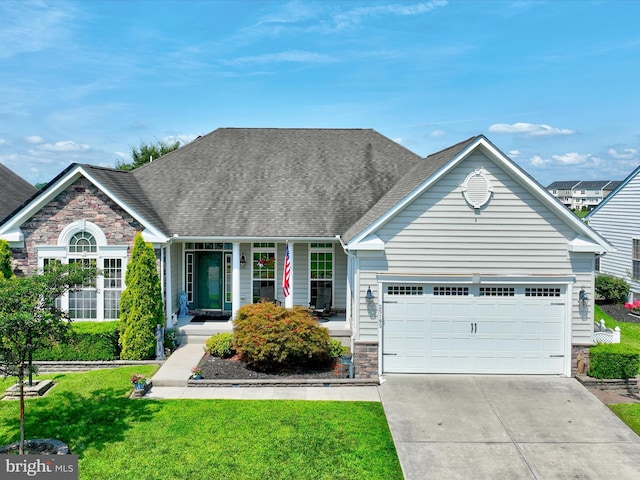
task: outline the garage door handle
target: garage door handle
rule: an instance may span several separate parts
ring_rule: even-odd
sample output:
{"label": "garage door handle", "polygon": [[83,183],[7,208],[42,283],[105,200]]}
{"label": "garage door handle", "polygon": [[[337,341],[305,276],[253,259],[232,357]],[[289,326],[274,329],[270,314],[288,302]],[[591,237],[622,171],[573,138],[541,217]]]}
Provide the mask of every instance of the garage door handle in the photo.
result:
{"label": "garage door handle", "polygon": [[477,333],[477,323],[473,323],[472,321],[471,326],[471,333]]}
{"label": "garage door handle", "polygon": [[398,354],[396,353],[383,353],[383,355],[391,355],[395,356]]}
{"label": "garage door handle", "polygon": [[564,355],[550,355],[550,358],[560,358],[564,357]]}

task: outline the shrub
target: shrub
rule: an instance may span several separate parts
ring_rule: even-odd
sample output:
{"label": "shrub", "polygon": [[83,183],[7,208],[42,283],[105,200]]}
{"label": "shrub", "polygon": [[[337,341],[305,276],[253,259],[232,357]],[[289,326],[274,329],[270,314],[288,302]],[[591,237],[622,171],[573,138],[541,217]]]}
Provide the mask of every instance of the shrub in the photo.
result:
{"label": "shrub", "polygon": [[596,295],[606,303],[623,303],[627,298],[630,290],[630,286],[624,279],[606,274],[600,274],[595,277],[595,287]]}
{"label": "shrub", "polygon": [[120,358],[118,322],[79,322],[72,324],[72,332],[68,341],[55,343],[48,347],[37,350],[33,355],[33,359],[39,361],[103,361],[116,360]]}
{"label": "shrub", "polygon": [[589,376],[602,379],[621,378],[632,378],[639,374],[640,366],[640,351],[634,348],[624,344],[604,344],[590,348],[590,367],[588,373]]}
{"label": "shrub", "polygon": [[214,334],[205,341],[205,351],[212,356],[227,358],[233,356],[235,352],[233,348],[233,334],[229,332],[224,332],[222,333]]}
{"label": "shrub", "polygon": [[348,353],[349,348],[342,345],[341,341],[334,339],[330,339],[329,348],[328,354],[330,358],[335,359],[339,358],[342,355]]}
{"label": "shrub", "polygon": [[299,307],[289,310],[270,303],[262,302],[257,304],[247,305],[240,308],[234,324],[233,345],[243,360],[257,368],[267,370],[295,366],[307,363],[321,363],[330,361],[329,351],[330,341],[328,330],[324,327],[320,327],[305,308]]}
{"label": "shrub", "polygon": [[13,276],[12,261],[12,255],[9,242],[3,239],[0,239],[0,276],[6,278],[10,278]]}
{"label": "shrub", "polygon": [[141,233],[137,233],[135,238],[130,261],[127,266],[125,278],[126,289],[122,292],[120,307],[120,330],[121,358],[128,360],[140,360],[154,357],[156,342],[155,331],[156,324],[164,325],[163,303],[160,282],[156,265],[156,257],[155,252],[151,244],[144,242]]}

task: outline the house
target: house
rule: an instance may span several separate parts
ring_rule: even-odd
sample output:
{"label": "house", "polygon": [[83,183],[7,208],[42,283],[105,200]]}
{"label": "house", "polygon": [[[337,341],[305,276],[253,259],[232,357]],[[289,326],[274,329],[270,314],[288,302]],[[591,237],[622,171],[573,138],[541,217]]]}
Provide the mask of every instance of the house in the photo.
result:
{"label": "house", "polygon": [[585,217],[585,221],[597,232],[608,240],[615,250],[600,258],[597,264],[597,270],[601,273],[609,274],[626,280],[631,286],[629,301],[640,300],[640,227],[640,167],[637,167],[627,178],[620,182],[616,189]]}
{"label": "house", "polygon": [[0,220],[4,219],[33,195],[37,192],[37,189],[4,165],[0,164]]}
{"label": "house", "polygon": [[570,375],[578,352],[592,344],[593,278],[595,258],[612,248],[481,134],[424,158],[370,129],[264,129],[220,128],[130,173],[74,163],[52,180],[43,191],[0,225],[0,237],[11,241],[16,265],[28,274],[56,259],[65,262],[96,262],[103,271],[96,288],[71,293],[60,300],[73,319],[115,320],[130,246],[137,230],[156,248],[168,323],[184,291],[191,311],[228,313],[230,326],[239,307],[263,298],[282,300],[282,269],[287,245],[292,267],[292,294],[284,304],[323,306],[326,301],[337,314],[329,323],[333,331],[344,331],[354,354],[356,377],[390,372],[495,373]]}
{"label": "house", "polygon": [[607,180],[603,181],[560,181],[554,182],[547,187],[548,191],[557,198],[568,208],[574,210],[591,210],[596,206],[620,184],[620,182]]}

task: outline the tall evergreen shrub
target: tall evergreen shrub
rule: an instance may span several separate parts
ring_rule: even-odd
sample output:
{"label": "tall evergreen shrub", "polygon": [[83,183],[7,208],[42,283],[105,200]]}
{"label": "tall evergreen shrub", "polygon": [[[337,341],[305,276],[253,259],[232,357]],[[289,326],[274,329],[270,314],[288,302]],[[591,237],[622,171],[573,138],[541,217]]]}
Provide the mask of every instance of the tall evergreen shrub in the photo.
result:
{"label": "tall evergreen shrub", "polygon": [[157,324],[164,325],[164,315],[160,281],[156,265],[156,257],[152,245],[144,242],[140,232],[135,237],[131,258],[128,264],[125,278],[126,288],[122,293],[120,305],[120,331],[121,359],[130,360],[140,360],[152,357],[155,352],[155,334],[154,330]]}
{"label": "tall evergreen shrub", "polygon": [[9,243],[5,240],[0,240],[0,274],[5,278],[10,278],[13,276],[12,261],[12,256],[10,247]]}

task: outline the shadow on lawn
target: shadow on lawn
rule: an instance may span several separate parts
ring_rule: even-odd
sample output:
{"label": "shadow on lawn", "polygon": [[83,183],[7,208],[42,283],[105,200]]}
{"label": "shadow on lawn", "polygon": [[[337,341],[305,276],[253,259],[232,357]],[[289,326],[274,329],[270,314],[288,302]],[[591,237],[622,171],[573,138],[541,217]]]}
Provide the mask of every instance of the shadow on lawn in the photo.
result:
{"label": "shadow on lawn", "polygon": [[[68,444],[72,452],[82,458],[85,451],[90,448],[102,449],[105,445],[124,440],[125,432],[139,423],[151,420],[159,406],[153,401],[129,399],[123,395],[122,389],[106,388],[93,390],[85,394],[66,391],[40,399],[27,401],[25,409],[25,433],[28,438],[55,438]],[[15,425],[5,425],[9,438],[19,438],[19,421],[16,417]]]}

